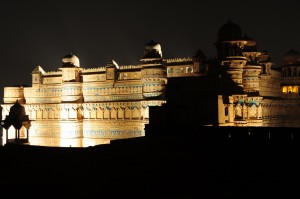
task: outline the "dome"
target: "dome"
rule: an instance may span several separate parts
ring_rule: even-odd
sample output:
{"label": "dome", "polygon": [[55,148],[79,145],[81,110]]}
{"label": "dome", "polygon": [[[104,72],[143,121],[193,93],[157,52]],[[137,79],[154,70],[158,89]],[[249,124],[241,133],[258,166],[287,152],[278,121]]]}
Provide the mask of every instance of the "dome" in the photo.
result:
{"label": "dome", "polygon": [[218,42],[227,41],[242,40],[242,31],[239,25],[233,23],[229,20],[226,24],[222,25],[218,31]]}
{"label": "dome", "polygon": [[162,53],[161,46],[157,41],[153,40],[150,41],[150,42],[145,45],[144,52],[144,57],[142,58],[162,58]]}
{"label": "dome", "polygon": [[18,101],[17,99],[16,102],[10,109],[9,116],[17,117],[22,116],[26,116],[26,114],[24,106],[21,105]]}
{"label": "dome", "polygon": [[282,64],[283,66],[294,65],[299,65],[300,63],[300,53],[297,51],[293,49],[290,50],[284,54],[283,58],[282,59]]}
{"label": "dome", "polygon": [[150,42],[145,45],[145,50],[152,50],[161,51],[161,47],[159,43],[157,41],[153,40],[150,41]]}
{"label": "dome", "polygon": [[71,53],[67,55],[62,58],[62,65],[63,63],[62,67],[80,67],[80,65],[79,58]]}
{"label": "dome", "polygon": [[6,116],[5,120],[1,122],[1,126],[2,126],[7,129],[12,125],[13,125],[15,129],[20,129],[22,126],[24,121],[25,122],[30,123],[29,116],[27,115],[26,114],[24,106],[22,106],[17,99],[15,103],[10,109],[9,114],[10,115]]}

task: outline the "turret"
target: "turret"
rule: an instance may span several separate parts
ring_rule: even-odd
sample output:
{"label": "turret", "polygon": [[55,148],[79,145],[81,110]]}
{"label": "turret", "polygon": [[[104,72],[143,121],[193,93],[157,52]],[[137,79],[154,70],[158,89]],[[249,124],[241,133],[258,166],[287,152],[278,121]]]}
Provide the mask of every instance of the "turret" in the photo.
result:
{"label": "turret", "polygon": [[218,38],[215,44],[217,49],[218,58],[219,62],[222,67],[222,70],[226,72],[232,80],[234,82],[241,87],[243,86],[242,81],[242,76],[243,68],[246,63],[246,57],[242,53],[244,46],[247,42],[242,37],[242,32],[240,26],[234,23],[233,24],[230,20],[220,28],[218,32]]}
{"label": "turret", "polygon": [[62,65],[60,69],[61,71],[62,69],[62,81],[65,82],[79,82],[80,80],[79,71],[80,73],[80,66],[78,57],[71,53],[62,58]]}
{"label": "turret", "polygon": [[106,81],[112,81],[114,82],[117,78],[117,70],[119,69],[119,65],[113,60],[111,60],[106,66]]}
{"label": "turret", "polygon": [[258,94],[259,88],[259,77],[258,77],[261,71],[261,66],[258,62],[257,58],[261,53],[257,51],[257,47],[256,42],[255,40],[245,35],[244,40],[248,41],[247,42],[244,47],[243,51],[243,55],[247,58],[247,61],[244,67],[243,74],[243,90],[247,93],[251,93],[253,94],[254,92]]}
{"label": "turret", "polygon": [[81,70],[78,57],[76,56],[71,53],[67,55],[62,58],[62,65],[60,69],[62,72],[62,102],[82,102],[83,99],[82,94],[82,84],[81,80],[80,75]]}
{"label": "turret", "polygon": [[39,87],[42,82],[43,74],[45,74],[45,72],[41,66],[37,66],[32,72],[31,75],[32,73],[32,86],[35,87]]}
{"label": "turret", "polygon": [[261,66],[261,75],[270,75],[270,71],[273,65],[272,61],[271,63],[271,58],[268,51],[262,51],[258,58],[258,62]]}
{"label": "turret", "polygon": [[153,40],[150,41],[150,42],[145,45],[143,58],[140,60],[143,68],[141,72],[143,84],[143,96],[146,98],[155,98],[164,99],[165,85],[167,82],[167,76],[166,67],[163,61],[162,54],[161,45],[157,42]]}

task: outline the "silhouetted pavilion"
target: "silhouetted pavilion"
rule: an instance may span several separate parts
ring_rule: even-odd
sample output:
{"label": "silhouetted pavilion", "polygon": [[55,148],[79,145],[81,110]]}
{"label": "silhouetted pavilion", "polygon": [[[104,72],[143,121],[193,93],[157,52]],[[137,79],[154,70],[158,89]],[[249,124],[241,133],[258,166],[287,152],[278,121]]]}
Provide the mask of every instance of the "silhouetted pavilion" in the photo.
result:
{"label": "silhouetted pavilion", "polygon": [[[10,109],[9,113],[10,114],[6,116],[5,120],[3,120],[1,121],[1,125],[5,130],[6,128],[6,144],[11,143],[22,144],[29,143],[29,129],[31,125],[31,121],[29,119],[28,114],[27,116],[25,110],[24,106],[21,105],[17,99],[15,103]],[[15,138],[13,139],[8,139],[8,131],[11,126],[13,126],[15,129]],[[23,125],[26,129],[26,136],[25,138],[21,138],[20,135],[20,130],[22,127]]]}

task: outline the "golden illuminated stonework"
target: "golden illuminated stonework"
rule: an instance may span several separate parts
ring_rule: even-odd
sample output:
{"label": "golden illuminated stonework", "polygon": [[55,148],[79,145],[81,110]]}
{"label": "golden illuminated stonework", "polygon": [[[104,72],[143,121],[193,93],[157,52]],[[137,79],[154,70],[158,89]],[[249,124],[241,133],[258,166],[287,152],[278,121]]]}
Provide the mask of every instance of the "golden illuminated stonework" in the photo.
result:
{"label": "golden illuminated stonework", "polygon": [[[82,147],[104,143],[109,143],[110,140],[145,136],[144,128],[149,122],[149,108],[152,106],[160,106],[166,102],[165,97],[165,86],[167,83],[167,67],[166,62],[162,57],[161,45],[154,41],[152,41],[145,45],[144,57],[140,60],[140,65],[132,65],[120,66],[112,59],[106,66],[95,68],[84,68],[80,67],[79,58],[75,55],[69,54],[62,58],[62,64],[58,71],[45,72],[41,66],[36,66],[32,72],[32,87],[4,87],[4,102],[2,112],[3,116],[8,115],[10,108],[16,100],[24,106],[31,121],[30,136],[30,144],[45,145],[43,138],[48,138],[47,145],[60,146],[82,146]],[[200,66],[191,59],[183,59],[185,64],[181,66],[179,72],[169,73],[174,76],[197,74]],[[9,135],[13,135],[14,128],[9,128]],[[178,67],[170,67],[169,71],[173,70],[178,71]],[[24,135],[24,128],[21,128],[21,134]],[[168,62],[176,62],[176,60],[171,60]]]}
{"label": "golden illuminated stonework", "polygon": [[[229,21],[219,28],[216,44],[217,57],[208,59],[203,52],[199,49],[193,57],[164,59],[160,44],[153,40],[146,44],[144,48],[144,54],[138,65],[120,65],[112,60],[102,67],[88,68],[82,67],[77,55],[69,54],[62,58],[62,63],[58,70],[49,72],[43,70],[42,66],[36,66],[32,72],[32,87],[4,87],[4,104],[2,104],[2,117],[8,116],[11,107],[17,101],[24,106],[31,122],[29,142],[34,145],[67,146],[85,147],[100,144],[108,144],[112,140],[145,136],[145,128],[153,120],[155,124],[168,124],[175,128],[179,125],[192,125],[249,127],[253,126],[258,127],[270,126],[277,127],[300,127],[299,85],[300,69],[300,53],[294,50],[289,51],[284,55],[282,67],[274,68],[270,56],[267,51],[258,51],[255,40],[242,33],[240,26]],[[14,128],[8,128],[8,136],[14,136]],[[20,130],[20,135],[25,136],[26,129],[24,125]],[[6,138],[4,133],[3,137],[4,143]]]}

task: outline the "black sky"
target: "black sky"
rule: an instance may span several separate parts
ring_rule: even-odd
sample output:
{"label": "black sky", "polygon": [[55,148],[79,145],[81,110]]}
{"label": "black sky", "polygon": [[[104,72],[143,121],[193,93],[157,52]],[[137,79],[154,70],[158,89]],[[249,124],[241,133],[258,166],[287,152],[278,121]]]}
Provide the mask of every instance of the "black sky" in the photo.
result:
{"label": "black sky", "polygon": [[267,50],[271,55],[272,59],[276,66],[280,66],[281,56],[291,48],[300,51],[300,39],[299,4],[297,0],[264,1],[260,0],[246,1],[235,0],[223,1],[217,0],[201,1],[197,0],[173,1],[158,0],[146,1],[127,1],[115,0],[103,1],[87,0],[81,1],[59,0],[45,1],[29,0],[25,1],[10,0],[1,3],[0,10],[1,29],[0,34],[1,69],[0,78],[1,92],[0,96],[3,97],[3,87],[24,84],[31,85],[31,71],[38,65],[42,66],[45,71],[56,71],[61,63],[61,58],[71,52],[79,57],[82,68],[90,68],[103,66],[113,58],[120,65],[138,64],[143,54],[144,45],[153,38],[161,44],[164,58],[192,57],[199,48],[209,57],[214,57],[216,53],[214,43],[217,39],[217,32],[220,27],[229,20],[239,25],[242,29],[243,33],[255,39],[259,50]]}

